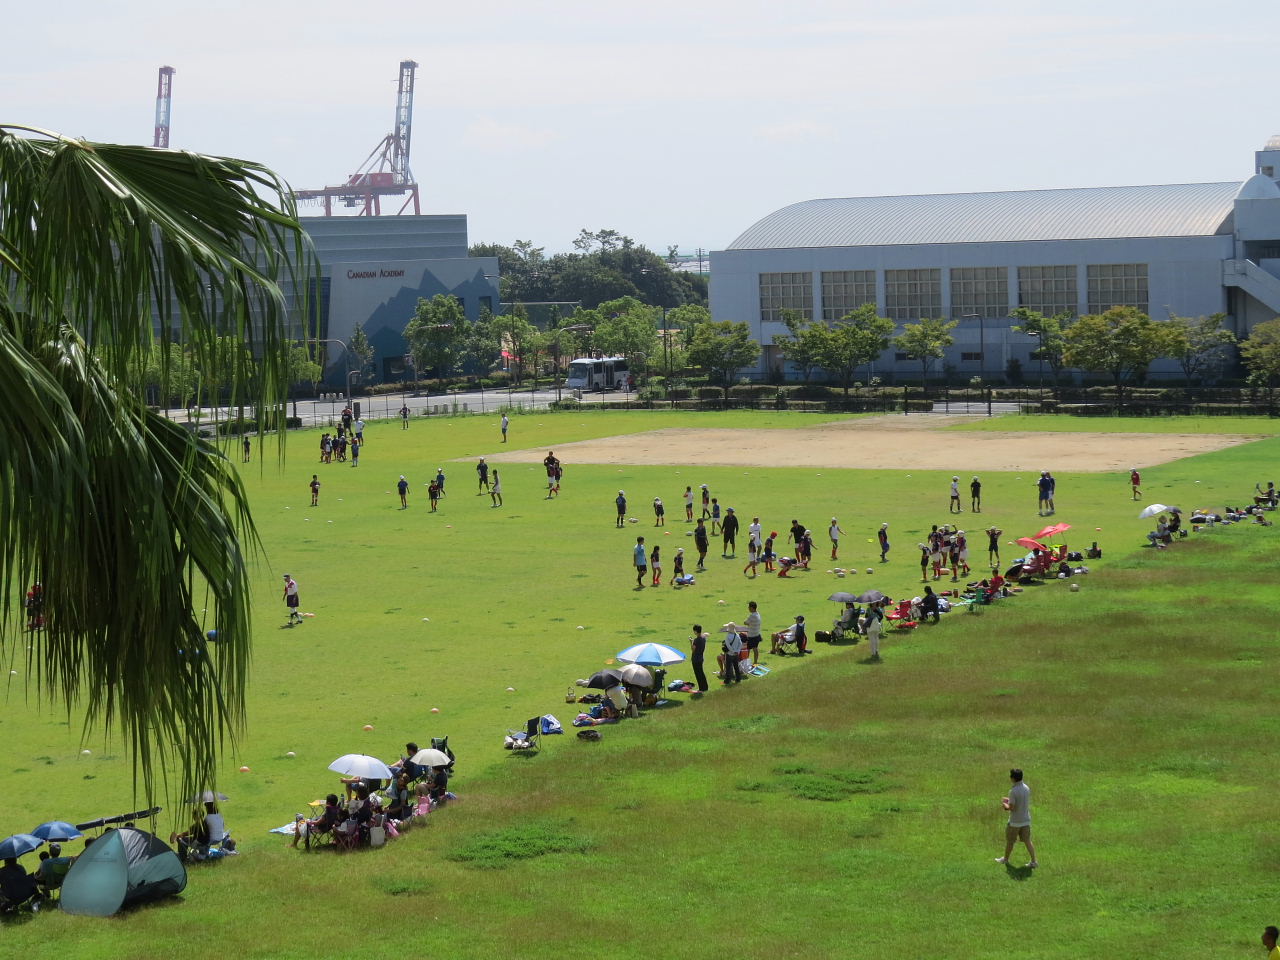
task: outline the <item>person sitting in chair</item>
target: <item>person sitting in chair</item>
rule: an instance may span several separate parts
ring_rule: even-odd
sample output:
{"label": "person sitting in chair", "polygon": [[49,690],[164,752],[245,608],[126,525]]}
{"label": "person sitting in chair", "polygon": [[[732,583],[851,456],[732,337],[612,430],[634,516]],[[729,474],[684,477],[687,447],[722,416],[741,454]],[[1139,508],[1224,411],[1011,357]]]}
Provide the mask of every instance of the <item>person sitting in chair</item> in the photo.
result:
{"label": "person sitting in chair", "polygon": [[60,887],[72,863],[72,858],[62,856],[61,845],[56,842],[51,842],[48,849],[48,859],[43,860],[37,873],[37,881],[41,892],[46,894]]}
{"label": "person sitting in chair", "polygon": [[833,623],[832,635],[836,639],[842,638],[848,630],[856,633],[856,626],[859,616],[859,612],[854,602],[846,602],[840,616]]}
{"label": "person sitting in chair", "polygon": [[449,775],[447,766],[435,766],[429,777],[429,796],[433,807],[443,805],[448,798],[448,789]]}
{"label": "person sitting in chair", "polygon": [[386,815],[395,820],[407,820],[412,813],[410,785],[411,779],[407,772],[402,772],[388,792],[389,802],[386,808]]}
{"label": "person sitting in chair", "polygon": [[9,906],[17,906],[32,898],[37,892],[37,878],[29,873],[18,863],[16,858],[5,858],[0,870],[0,897],[7,901]]}
{"label": "person sitting in chair", "polygon": [[345,817],[344,812],[339,804],[339,797],[332,793],[326,796],[324,809],[318,818],[310,819],[302,818],[297,821],[294,839],[291,846],[296,847],[300,836],[320,835],[332,831]]}
{"label": "person sitting in chair", "polygon": [[202,809],[197,810],[191,826],[187,831],[181,834],[172,833],[169,842],[176,845],[179,858],[184,862],[191,860],[203,860],[207,855],[212,838],[207,815],[217,813],[216,803],[205,803]]}

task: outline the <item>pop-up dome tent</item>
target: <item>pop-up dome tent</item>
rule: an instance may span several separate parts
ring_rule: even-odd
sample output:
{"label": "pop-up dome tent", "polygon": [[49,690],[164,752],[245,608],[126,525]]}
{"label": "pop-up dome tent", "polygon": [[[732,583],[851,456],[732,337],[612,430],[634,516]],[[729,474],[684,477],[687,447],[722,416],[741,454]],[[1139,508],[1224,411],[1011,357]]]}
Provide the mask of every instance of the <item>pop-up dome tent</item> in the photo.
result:
{"label": "pop-up dome tent", "polygon": [[186,869],[172,848],[152,834],[133,828],[121,828],[106,832],[78,857],[67,874],[62,887],[61,906],[66,913],[93,916],[111,916],[126,904],[178,894],[186,887]]}

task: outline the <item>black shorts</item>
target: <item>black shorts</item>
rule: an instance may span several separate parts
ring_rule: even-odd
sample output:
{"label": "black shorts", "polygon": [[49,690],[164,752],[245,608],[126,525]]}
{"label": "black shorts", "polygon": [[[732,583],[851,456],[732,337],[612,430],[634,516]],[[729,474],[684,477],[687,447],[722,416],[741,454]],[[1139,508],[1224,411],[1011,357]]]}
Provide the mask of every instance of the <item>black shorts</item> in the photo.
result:
{"label": "black shorts", "polygon": [[746,649],[754,651],[759,647],[762,637],[745,637],[745,641]]}

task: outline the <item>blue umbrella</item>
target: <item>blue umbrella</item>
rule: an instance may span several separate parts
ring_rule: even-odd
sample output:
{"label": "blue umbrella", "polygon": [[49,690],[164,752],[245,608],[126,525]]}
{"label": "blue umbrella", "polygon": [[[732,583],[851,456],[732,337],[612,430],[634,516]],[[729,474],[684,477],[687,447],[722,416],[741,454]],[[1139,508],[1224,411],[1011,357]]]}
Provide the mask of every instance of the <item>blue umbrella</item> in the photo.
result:
{"label": "blue umbrella", "polygon": [[63,821],[49,821],[42,824],[32,830],[30,835],[48,841],[68,841],[77,839],[83,836],[83,833],[71,824]]}
{"label": "blue umbrella", "polygon": [[16,858],[33,851],[43,844],[45,840],[30,834],[19,833],[6,838],[0,842],[0,859]]}
{"label": "blue umbrella", "polygon": [[632,646],[618,653],[615,658],[620,661],[650,666],[662,666],[685,661],[686,655],[669,646],[650,642]]}

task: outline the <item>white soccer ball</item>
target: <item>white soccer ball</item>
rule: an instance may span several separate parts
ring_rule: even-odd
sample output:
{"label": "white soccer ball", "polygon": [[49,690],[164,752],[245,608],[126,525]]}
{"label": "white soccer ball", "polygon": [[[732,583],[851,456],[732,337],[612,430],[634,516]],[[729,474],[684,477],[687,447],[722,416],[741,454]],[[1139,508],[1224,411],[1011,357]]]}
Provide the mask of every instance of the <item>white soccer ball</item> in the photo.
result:
{"label": "white soccer ball", "polygon": [[1072,583],[1069,588],[1071,592],[1079,592],[1079,583]]}
{"label": "white soccer ball", "polygon": [[296,753],[293,751],[288,751],[285,755],[286,757],[291,759],[296,757]]}

